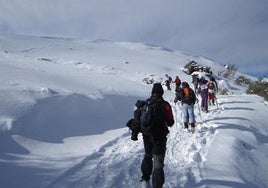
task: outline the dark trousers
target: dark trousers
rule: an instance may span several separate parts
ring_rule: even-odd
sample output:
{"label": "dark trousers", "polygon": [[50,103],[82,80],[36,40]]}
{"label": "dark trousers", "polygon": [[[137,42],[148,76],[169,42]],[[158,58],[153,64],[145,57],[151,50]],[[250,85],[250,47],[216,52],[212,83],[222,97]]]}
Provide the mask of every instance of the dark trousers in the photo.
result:
{"label": "dark trousers", "polygon": [[206,96],[202,96],[201,105],[202,109],[205,109],[203,110],[207,112],[208,110],[208,95],[204,95]]}
{"label": "dark trousers", "polygon": [[156,140],[155,140],[150,136],[143,135],[143,139],[145,152],[144,158],[142,162],[141,169],[143,176],[142,174],[142,179],[146,180],[144,181],[149,181],[150,179],[151,174],[152,176],[152,180],[153,188],[162,188],[163,185],[165,181],[165,176],[163,168],[164,166],[164,162],[166,147],[166,141],[167,141],[166,137],[162,139]]}
{"label": "dark trousers", "polygon": [[197,93],[198,83],[194,83],[194,92]]}

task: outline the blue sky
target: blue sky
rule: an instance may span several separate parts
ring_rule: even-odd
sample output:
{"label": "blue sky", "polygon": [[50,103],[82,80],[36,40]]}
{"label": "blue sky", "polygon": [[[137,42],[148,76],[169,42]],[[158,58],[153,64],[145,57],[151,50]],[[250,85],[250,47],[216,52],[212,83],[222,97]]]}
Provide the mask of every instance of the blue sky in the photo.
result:
{"label": "blue sky", "polygon": [[195,0],[56,0],[0,0],[0,34],[15,34],[64,37],[78,37],[86,38],[90,40],[99,39],[107,39],[117,41],[142,42],[162,46],[187,52],[192,54],[206,57],[212,59],[221,64],[234,64],[238,66],[238,70],[242,72],[257,76],[268,75],[268,1],[266,0]]}

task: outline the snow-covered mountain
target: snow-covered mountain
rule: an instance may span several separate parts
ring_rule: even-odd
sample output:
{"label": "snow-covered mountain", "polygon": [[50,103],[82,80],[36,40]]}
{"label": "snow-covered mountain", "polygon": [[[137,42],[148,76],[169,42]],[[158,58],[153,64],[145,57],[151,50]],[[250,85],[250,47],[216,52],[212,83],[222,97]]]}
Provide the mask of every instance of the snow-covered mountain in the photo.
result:
{"label": "snow-covered mountain", "polygon": [[[76,39],[18,36],[0,36],[0,187],[13,188],[59,187],[63,188],[70,187],[84,188],[139,187],[140,171],[140,164],[143,157],[143,148],[141,134],[136,142],[130,140],[130,132],[124,124],[133,116],[133,107],[137,99],[146,99],[151,94],[151,84],[145,84],[146,80],[164,81],[166,73],[174,78],[178,75],[182,80],[191,83],[191,77],[181,71],[185,64],[193,60],[204,66],[210,66],[215,74],[224,68],[212,60],[156,46],[138,43],[116,42],[104,40],[89,41],[85,39]],[[227,87],[234,95],[218,96],[218,106],[211,106],[208,114],[200,113],[197,104],[195,110],[198,123],[197,131],[193,134],[187,133],[182,131],[180,106],[173,103],[175,91],[165,91],[164,98],[171,103],[176,120],[176,124],[170,129],[165,164],[166,182],[164,186],[172,188],[183,187],[268,187],[268,165],[267,161],[268,149],[267,105],[261,97],[245,95],[245,87],[235,85],[232,79],[224,79],[215,75],[222,88]]]}

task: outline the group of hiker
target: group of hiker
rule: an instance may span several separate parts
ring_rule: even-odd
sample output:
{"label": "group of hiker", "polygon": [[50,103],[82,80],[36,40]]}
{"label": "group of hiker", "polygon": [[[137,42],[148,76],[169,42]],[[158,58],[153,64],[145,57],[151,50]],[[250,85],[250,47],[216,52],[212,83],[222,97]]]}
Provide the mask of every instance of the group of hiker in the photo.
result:
{"label": "group of hiker", "polygon": [[[216,101],[216,94],[218,91],[218,86],[216,81],[214,77],[213,76],[207,77],[204,73],[203,75],[201,71],[201,74],[192,74],[192,83],[194,87],[194,89],[190,89],[194,91],[194,94],[202,96],[201,97],[201,110],[207,113],[208,111],[208,105],[215,105]],[[176,98],[175,96],[176,103],[180,98],[184,97],[179,95],[181,95],[181,89],[187,88],[187,87],[191,88],[187,82],[182,82],[181,84],[181,81],[177,75],[173,82],[171,78],[171,77],[166,74],[165,76],[168,78],[165,82],[165,84],[167,88],[167,90],[171,90],[170,83],[175,83]],[[193,97],[194,100],[197,97]]]}
{"label": "group of hiker", "polygon": [[181,84],[181,81],[179,77],[180,76],[176,76],[176,77],[173,82],[172,77],[167,74],[165,74],[166,80],[165,81],[165,85],[167,88],[167,90],[171,90],[171,83],[175,83],[176,89],[179,88]]}
{"label": "group of hiker", "polygon": [[[175,122],[171,106],[168,102],[163,99],[164,90],[161,83],[155,83],[152,88],[151,95],[146,101],[138,100],[136,103],[134,113],[134,117],[127,122],[127,126],[132,130],[131,140],[138,140],[138,135],[141,131],[142,135],[145,153],[141,166],[141,173],[142,171],[141,182],[144,184],[148,184],[152,175],[152,182],[153,188],[162,188],[165,181],[165,177],[163,168],[166,149],[167,137],[169,131],[168,127],[172,127]],[[192,83],[196,88],[193,90],[188,83],[184,81],[182,83],[178,75],[174,80],[167,74],[165,84],[167,90],[171,90],[171,84],[175,83],[175,97],[174,101],[176,105],[177,101],[181,101],[181,109],[183,118],[183,127],[187,130],[195,130],[195,124],[194,105],[199,102],[196,95],[201,95],[201,107],[204,112],[208,112],[208,102],[212,105],[215,104],[216,99],[215,94],[217,92],[218,88],[216,81],[212,76],[208,81],[205,77],[198,78],[197,81],[193,79]]]}

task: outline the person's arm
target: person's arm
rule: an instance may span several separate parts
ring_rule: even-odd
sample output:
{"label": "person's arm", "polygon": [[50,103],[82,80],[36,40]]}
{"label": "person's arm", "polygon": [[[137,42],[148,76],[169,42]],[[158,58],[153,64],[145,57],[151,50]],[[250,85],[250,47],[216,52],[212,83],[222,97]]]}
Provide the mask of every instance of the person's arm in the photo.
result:
{"label": "person's arm", "polygon": [[173,127],[174,121],[174,117],[173,116],[172,109],[169,103],[166,103],[165,107],[166,115],[166,120],[167,126],[171,127],[172,125]]}

